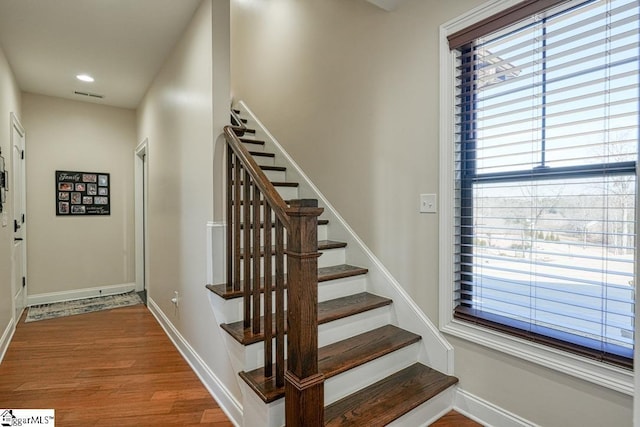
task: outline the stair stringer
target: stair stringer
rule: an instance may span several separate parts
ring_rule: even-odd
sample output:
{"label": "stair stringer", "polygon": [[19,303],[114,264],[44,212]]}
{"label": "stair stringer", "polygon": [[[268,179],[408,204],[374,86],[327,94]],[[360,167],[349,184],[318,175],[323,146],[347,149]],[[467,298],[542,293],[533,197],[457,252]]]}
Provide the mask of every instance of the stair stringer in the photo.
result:
{"label": "stair stringer", "polygon": [[243,101],[239,101],[235,106],[248,116],[249,122],[248,126],[256,129],[256,137],[265,140],[265,150],[276,153],[275,165],[287,167],[287,180],[299,183],[298,192],[300,198],[317,198],[319,206],[325,208],[322,217],[329,220],[328,234],[332,239],[347,242],[347,263],[368,268],[367,291],[393,300],[394,324],[421,336],[422,340],[418,361],[448,375],[454,375],[454,360],[453,347],[440,332],[435,324],[429,319],[397,281],[340,215],[337,211],[262,123]]}

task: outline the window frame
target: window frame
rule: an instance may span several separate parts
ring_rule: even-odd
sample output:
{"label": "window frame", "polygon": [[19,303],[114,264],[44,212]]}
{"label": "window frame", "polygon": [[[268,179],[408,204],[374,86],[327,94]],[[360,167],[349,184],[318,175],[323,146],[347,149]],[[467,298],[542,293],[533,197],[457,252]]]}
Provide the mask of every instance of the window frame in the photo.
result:
{"label": "window frame", "polygon": [[[439,267],[439,325],[441,331],[466,340],[617,391],[629,395],[633,395],[634,385],[634,374],[632,370],[605,363],[530,341],[483,326],[459,320],[454,318],[454,293],[455,289],[454,278],[455,190],[455,113],[455,62],[456,52],[449,49],[448,36],[518,4],[520,0],[493,0],[440,26],[440,181],[439,246],[440,250]],[[639,304],[635,304],[636,324],[639,323]],[[638,262],[638,251],[636,250],[635,268],[637,276]],[[636,209],[636,221],[637,223],[640,209]],[[638,165],[636,165],[636,176],[640,176],[638,172]],[[636,326],[636,338],[639,331]]]}

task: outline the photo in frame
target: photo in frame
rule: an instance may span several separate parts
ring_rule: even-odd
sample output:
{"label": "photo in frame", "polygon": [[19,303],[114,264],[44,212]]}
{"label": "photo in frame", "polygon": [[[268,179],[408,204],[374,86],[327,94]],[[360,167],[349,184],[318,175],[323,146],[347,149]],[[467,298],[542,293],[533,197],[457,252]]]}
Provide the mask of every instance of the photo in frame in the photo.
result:
{"label": "photo in frame", "polygon": [[0,212],[3,212],[4,208],[4,204],[6,203],[6,194],[8,187],[8,176],[7,172],[5,168],[5,164],[4,157],[2,156],[0,150]]}
{"label": "photo in frame", "polygon": [[56,216],[79,216],[110,215],[110,174],[101,172],[67,171],[55,171]]}

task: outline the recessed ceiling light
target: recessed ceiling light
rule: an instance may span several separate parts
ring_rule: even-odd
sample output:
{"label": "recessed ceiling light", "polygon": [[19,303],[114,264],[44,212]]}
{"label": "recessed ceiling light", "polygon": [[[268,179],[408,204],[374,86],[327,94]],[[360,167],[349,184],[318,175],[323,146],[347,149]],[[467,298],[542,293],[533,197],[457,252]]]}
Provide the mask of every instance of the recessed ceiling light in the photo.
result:
{"label": "recessed ceiling light", "polygon": [[94,82],[94,78],[89,75],[85,74],[80,74],[75,77],[79,80],[86,82]]}

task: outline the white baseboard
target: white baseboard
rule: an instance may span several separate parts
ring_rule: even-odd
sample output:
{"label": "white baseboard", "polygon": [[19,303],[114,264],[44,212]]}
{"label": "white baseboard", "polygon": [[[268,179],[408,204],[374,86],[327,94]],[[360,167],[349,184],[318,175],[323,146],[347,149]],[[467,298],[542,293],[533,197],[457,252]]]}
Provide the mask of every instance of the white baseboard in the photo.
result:
{"label": "white baseboard", "polygon": [[5,355],[11,341],[15,332],[15,324],[13,319],[10,320],[1,337],[0,338],[0,363],[1,363]]}
{"label": "white baseboard", "polygon": [[174,345],[193,370],[227,416],[234,425],[238,427],[242,425],[243,415],[242,405],[236,400],[223,383],[222,383],[169,320],[153,300],[149,298],[147,304],[149,309]]}
{"label": "white baseboard", "polygon": [[87,288],[67,291],[28,295],[27,300],[27,305],[30,306],[60,302],[103,296],[112,295],[129,292],[135,289],[136,284],[132,282],[133,283],[128,283]]}
{"label": "white baseboard", "polygon": [[457,391],[454,400],[454,410],[483,425],[489,427],[537,427],[538,425],[506,410],[457,387]]}

